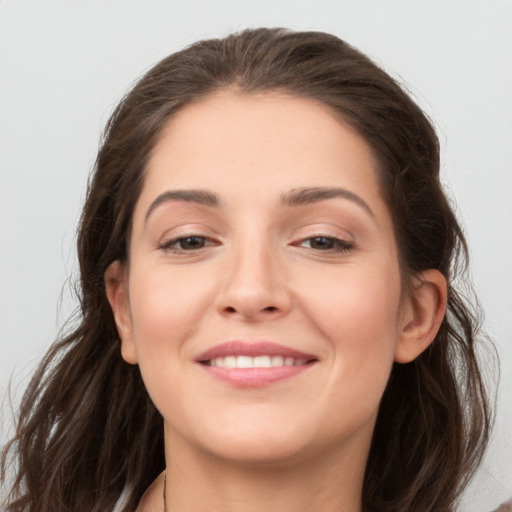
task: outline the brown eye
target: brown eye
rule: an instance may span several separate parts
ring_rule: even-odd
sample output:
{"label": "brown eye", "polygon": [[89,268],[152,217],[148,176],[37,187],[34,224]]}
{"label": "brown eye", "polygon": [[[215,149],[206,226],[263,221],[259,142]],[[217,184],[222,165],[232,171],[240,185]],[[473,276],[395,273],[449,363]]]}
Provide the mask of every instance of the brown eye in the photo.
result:
{"label": "brown eye", "polygon": [[353,245],[346,241],[334,237],[319,236],[306,239],[302,241],[297,245],[319,251],[342,252],[346,252],[353,249]]}
{"label": "brown eye", "polygon": [[191,252],[202,249],[207,246],[214,245],[214,242],[204,236],[196,235],[191,235],[189,236],[182,236],[163,242],[159,247],[165,251],[182,252]]}
{"label": "brown eye", "polygon": [[324,237],[316,237],[311,239],[310,238],[309,243],[310,247],[314,249],[327,250],[334,248],[336,244],[336,240],[332,238]]}
{"label": "brown eye", "polygon": [[195,236],[189,236],[191,237],[186,237],[178,239],[175,243],[179,246],[180,249],[185,250],[193,250],[202,248],[206,245],[206,241],[205,237]]}

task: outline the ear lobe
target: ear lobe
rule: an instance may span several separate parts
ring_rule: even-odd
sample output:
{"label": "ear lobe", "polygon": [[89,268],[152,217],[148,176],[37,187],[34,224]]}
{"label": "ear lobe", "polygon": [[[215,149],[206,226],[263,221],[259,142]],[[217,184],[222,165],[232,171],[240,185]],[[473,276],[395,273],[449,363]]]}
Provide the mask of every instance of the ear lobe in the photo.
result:
{"label": "ear lobe", "polygon": [[138,361],[133,338],[133,328],[129,304],[127,271],[124,265],[119,261],[114,261],[107,269],[104,276],[106,292],[108,300],[112,309],[117,329],[121,342],[121,354],[124,360],[131,364],[136,364]]}
{"label": "ear lobe", "polygon": [[402,317],[402,325],[395,351],[395,362],[400,363],[409,363],[418,357],[433,341],[439,329],[445,315],[447,302],[447,285],[446,278],[439,271],[433,269],[422,272],[407,298]]}

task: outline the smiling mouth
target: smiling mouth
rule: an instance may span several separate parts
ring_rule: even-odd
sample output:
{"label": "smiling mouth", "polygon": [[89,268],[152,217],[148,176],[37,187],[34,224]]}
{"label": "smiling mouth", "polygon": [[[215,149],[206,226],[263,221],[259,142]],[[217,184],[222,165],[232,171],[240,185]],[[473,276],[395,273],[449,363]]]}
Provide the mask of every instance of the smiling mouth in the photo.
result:
{"label": "smiling mouth", "polygon": [[312,359],[289,357],[278,355],[261,355],[254,357],[242,355],[229,355],[224,357],[220,356],[209,360],[201,361],[201,364],[209,366],[231,369],[267,368],[303,366],[316,361],[316,359]]}
{"label": "smiling mouth", "polygon": [[316,355],[308,354],[287,346],[265,341],[250,342],[239,340],[235,340],[218,345],[204,352],[195,361],[214,378],[231,386],[242,388],[267,386],[276,382],[298,376],[316,365],[319,361]]}

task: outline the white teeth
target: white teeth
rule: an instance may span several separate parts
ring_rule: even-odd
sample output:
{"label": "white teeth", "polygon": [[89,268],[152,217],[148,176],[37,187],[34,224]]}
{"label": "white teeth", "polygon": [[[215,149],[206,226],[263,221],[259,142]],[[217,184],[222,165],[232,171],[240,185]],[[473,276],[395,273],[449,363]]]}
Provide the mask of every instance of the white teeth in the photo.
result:
{"label": "white teeth", "polygon": [[271,357],[269,356],[258,356],[253,359],[253,363],[255,367],[258,367],[267,368],[272,366]]}
{"label": "white teeth", "polygon": [[283,366],[284,364],[284,360],[283,356],[272,356],[271,361],[271,366],[275,366],[273,367],[279,366]]}
{"label": "white teeth", "polygon": [[[237,366],[237,358],[234,356],[228,356],[224,358],[224,366],[227,368],[236,368]],[[221,359],[223,358],[218,358]]]}
{"label": "white teeth", "polygon": [[229,369],[232,368],[266,368],[288,366],[302,366],[307,364],[307,360],[303,359],[296,359],[292,357],[275,356],[265,355],[253,357],[247,356],[237,356],[232,355],[228,356],[215,358],[209,361],[210,365]]}
{"label": "white teeth", "polygon": [[254,365],[253,358],[248,356],[237,356],[236,359],[236,367],[239,368],[249,368],[254,367]]}

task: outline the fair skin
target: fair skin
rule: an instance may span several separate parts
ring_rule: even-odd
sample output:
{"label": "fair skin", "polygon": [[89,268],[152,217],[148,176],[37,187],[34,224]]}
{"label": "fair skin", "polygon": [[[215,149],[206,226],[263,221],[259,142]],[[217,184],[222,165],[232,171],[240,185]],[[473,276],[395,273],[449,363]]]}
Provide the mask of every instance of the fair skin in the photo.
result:
{"label": "fair skin", "polygon": [[[123,358],[129,363],[138,364],[150,396],[164,418],[167,483],[167,512],[222,511],[232,512],[337,510],[360,512],[363,476],[378,409],[394,360],[403,364],[414,359],[432,342],[443,316],[446,302],[446,282],[439,272],[430,270],[417,277],[404,292],[391,216],[377,182],[374,157],[365,140],[315,100],[274,93],[247,95],[231,89],[219,92],[184,108],[167,123],[149,160],[143,189],[134,211],[128,264],[113,263],[106,273],[107,291],[119,331]],[[138,511],[163,511],[163,476],[147,491]],[[236,366],[274,366],[263,368],[232,368]],[[247,354],[261,357],[247,363]]]}

